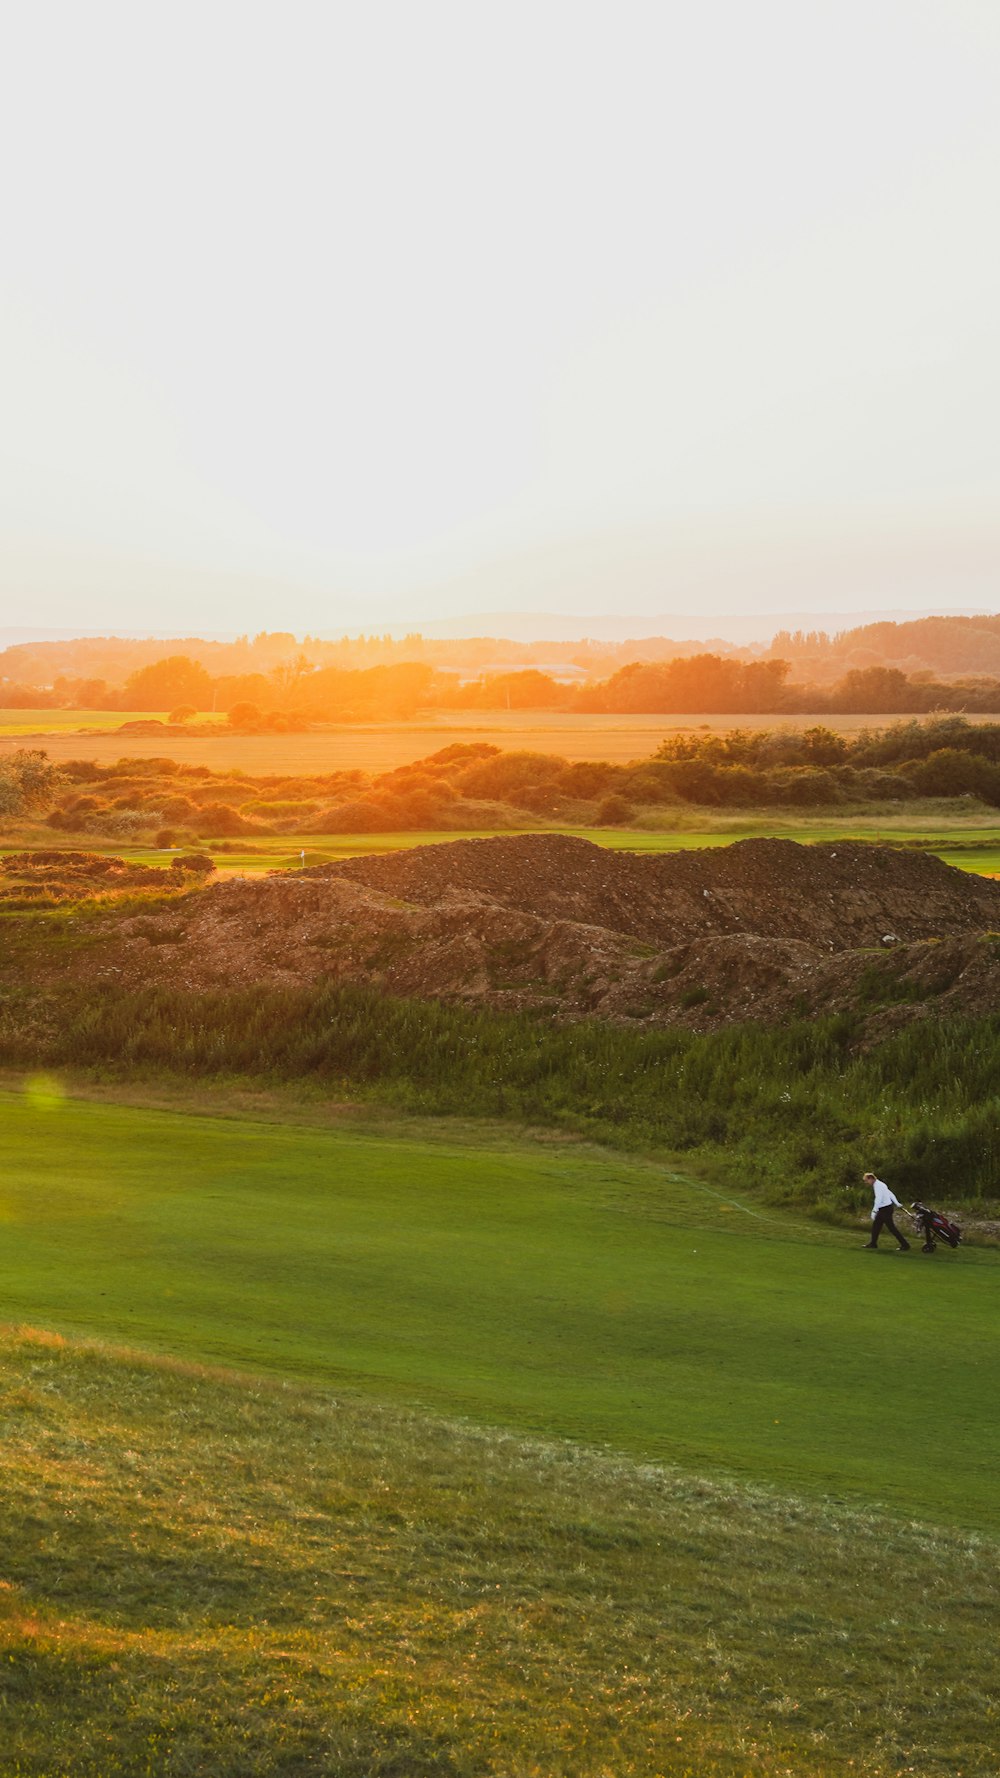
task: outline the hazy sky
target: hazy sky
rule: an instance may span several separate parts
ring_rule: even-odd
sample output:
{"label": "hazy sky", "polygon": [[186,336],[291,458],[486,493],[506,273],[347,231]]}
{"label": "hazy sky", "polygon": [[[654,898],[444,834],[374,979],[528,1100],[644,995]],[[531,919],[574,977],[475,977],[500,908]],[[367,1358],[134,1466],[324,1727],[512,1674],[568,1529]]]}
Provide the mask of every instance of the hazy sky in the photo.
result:
{"label": "hazy sky", "polygon": [[555,0],[171,1],[8,0],[0,38],[0,154],[2,158],[0,412],[4,624],[142,629],[339,629],[497,608],[666,613],[1000,607],[1000,7],[995,0]]}

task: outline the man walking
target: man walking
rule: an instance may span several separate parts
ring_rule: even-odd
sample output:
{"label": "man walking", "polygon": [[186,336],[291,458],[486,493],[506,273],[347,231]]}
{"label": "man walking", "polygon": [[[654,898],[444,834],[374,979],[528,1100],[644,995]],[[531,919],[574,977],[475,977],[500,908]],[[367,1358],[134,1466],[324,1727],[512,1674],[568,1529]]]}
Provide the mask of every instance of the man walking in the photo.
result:
{"label": "man walking", "polygon": [[898,1230],[893,1219],[893,1207],[902,1207],[888,1186],[872,1172],[866,1172],[863,1176],[864,1180],[873,1190],[874,1200],[871,1214],[872,1224],[872,1236],[866,1246],[869,1251],[878,1248],[879,1235],[884,1227],[894,1236],[898,1244],[899,1251],[909,1251],[909,1244]]}

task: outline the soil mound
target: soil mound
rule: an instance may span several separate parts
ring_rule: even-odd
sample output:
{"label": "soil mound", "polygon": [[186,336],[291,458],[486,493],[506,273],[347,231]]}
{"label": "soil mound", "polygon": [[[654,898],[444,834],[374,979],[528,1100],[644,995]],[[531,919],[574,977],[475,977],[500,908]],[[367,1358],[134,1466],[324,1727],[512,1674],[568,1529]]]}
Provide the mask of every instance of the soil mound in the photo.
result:
{"label": "soil mound", "polygon": [[454,842],[251,881],[234,879],[115,922],[102,946],[88,949],[81,969],[121,984],[160,981],[197,990],[214,986],[296,985],[324,979],[368,985],[388,993],[547,1013],[560,1018],[599,1017],[704,1028],[751,1019],[772,1022],[844,1009],[859,1013],[877,1036],[914,1017],[1000,1010],[1000,937],[1000,886],[947,867],[931,856],[855,843],[813,847],[761,840],[667,856],[636,858],[559,835]]}
{"label": "soil mound", "polygon": [[1000,885],[951,868],[932,855],[856,842],[807,847],[787,840],[755,839],[682,853],[640,856],[608,851],[580,838],[540,835],[457,842],[317,867],[310,875],[336,876],[424,906],[470,892],[535,916],[586,923],[652,943],[668,944],[710,935],[734,934],[803,940],[827,950],[877,944],[888,935],[910,940],[1000,926]]}

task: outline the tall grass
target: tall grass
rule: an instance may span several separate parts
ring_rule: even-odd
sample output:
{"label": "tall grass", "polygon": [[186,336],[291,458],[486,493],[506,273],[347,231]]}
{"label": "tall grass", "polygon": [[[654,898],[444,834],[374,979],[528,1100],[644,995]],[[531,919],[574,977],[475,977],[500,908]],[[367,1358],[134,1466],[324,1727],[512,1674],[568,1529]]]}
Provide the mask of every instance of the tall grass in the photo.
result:
{"label": "tall grass", "polygon": [[197,1077],[248,1077],[273,1083],[307,1082],[340,1095],[376,1098],[413,1113],[494,1117],[561,1126],[629,1148],[660,1148],[710,1160],[713,1170],[777,1200],[841,1213],[864,1198],[858,1175],[867,1167],[886,1172],[903,1191],[969,1202],[1000,1193],[1000,1018],[913,1023],[875,1048],[859,1047],[861,1019],[848,1014],[771,1029],[749,1024],[703,1035],[674,1029],[640,1032],[595,1022],[565,1026],[530,1017],[386,998],[362,988],[323,985],[196,993],[161,988],[60,997],[58,1011],[8,1004],[0,1028],[0,1063],[10,1067],[71,1067]]}

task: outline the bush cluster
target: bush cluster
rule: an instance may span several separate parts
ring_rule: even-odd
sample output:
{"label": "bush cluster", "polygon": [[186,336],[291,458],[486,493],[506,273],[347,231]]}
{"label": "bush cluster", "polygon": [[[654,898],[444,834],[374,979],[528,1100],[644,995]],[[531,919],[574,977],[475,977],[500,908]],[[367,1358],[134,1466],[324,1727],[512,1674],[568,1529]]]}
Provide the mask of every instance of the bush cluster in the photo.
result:
{"label": "bush cluster", "polygon": [[56,773],[41,754],[12,754],[0,774],[0,816],[14,819],[46,807],[49,826],[67,833],[172,844],[284,834],[496,829],[550,823],[572,826],[654,824],[666,808],[814,808],[930,798],[974,798],[1000,808],[1000,725],[974,724],[958,717],[897,724],[849,739],[824,727],[673,734],[650,759],[619,766],[605,761],[569,762],[555,754],[501,749],[488,743],[453,744],[420,761],[377,775],[348,770],[324,775],[256,777],[177,764],[168,758],[123,759],[112,767],[76,759]]}

